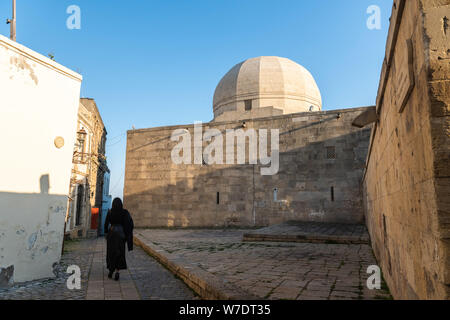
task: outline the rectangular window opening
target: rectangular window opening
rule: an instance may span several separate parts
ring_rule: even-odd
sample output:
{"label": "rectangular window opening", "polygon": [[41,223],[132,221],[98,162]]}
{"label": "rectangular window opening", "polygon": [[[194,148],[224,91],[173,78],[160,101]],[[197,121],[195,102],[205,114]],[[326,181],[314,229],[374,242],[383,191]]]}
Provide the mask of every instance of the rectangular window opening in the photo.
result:
{"label": "rectangular window opening", "polygon": [[216,199],[216,203],[219,204],[220,204],[220,194],[221,193],[217,192]]}
{"label": "rectangular window opening", "polygon": [[246,100],[244,101],[245,105],[245,111],[250,111],[252,108],[252,100]]}
{"label": "rectangular window opening", "polygon": [[326,153],[327,159],[336,159],[336,153],[335,146],[328,146],[330,147],[326,147]]}
{"label": "rectangular window opening", "polygon": [[334,202],[334,187],[332,186],[330,190],[331,196],[331,201]]}

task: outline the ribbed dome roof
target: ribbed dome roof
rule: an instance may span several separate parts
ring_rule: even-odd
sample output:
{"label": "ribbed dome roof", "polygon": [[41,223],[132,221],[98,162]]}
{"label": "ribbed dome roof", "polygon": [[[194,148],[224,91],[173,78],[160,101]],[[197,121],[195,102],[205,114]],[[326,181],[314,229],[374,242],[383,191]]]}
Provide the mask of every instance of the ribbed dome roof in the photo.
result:
{"label": "ribbed dome roof", "polygon": [[221,79],[215,91],[213,105],[215,118],[227,111],[245,112],[244,102],[252,100],[252,110],[260,108],[270,107],[281,110],[283,114],[310,111],[316,111],[321,110],[322,104],[320,92],[316,83],[310,72],[305,68],[289,59],[280,57],[268,56],[261,56],[263,57],[252,58],[236,65]]}

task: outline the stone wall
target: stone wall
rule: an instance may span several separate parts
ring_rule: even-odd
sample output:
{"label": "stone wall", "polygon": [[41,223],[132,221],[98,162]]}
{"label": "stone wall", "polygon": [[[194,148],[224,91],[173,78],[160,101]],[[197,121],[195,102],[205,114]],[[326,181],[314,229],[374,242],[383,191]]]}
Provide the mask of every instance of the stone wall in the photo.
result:
{"label": "stone wall", "polygon": [[[278,174],[261,176],[261,162],[249,164],[247,150],[246,165],[211,164],[174,164],[171,159],[171,151],[178,142],[170,140],[175,129],[187,129],[190,135],[194,136],[194,125],[174,126],[128,131],[124,197],[124,205],[131,213],[137,227],[164,226],[265,226],[289,220],[359,223],[363,222],[361,181],[370,137],[370,128],[360,129],[351,126],[352,121],[368,108],[355,108],[321,112],[295,114],[249,120],[230,122],[212,122],[201,125],[203,133],[209,128],[215,128],[223,132],[227,129],[242,129],[246,132],[254,128],[259,134],[261,129],[279,129],[280,160]],[[226,139],[223,133],[223,154],[226,158]],[[267,141],[273,131],[269,130]],[[203,147],[207,146],[210,142],[204,142]],[[191,151],[194,156],[194,142]],[[246,151],[249,143],[246,139]]]}
{"label": "stone wall", "polygon": [[423,299],[449,299],[450,269],[449,257],[450,235],[450,210],[449,121],[450,29],[448,21],[450,17],[450,0],[417,0],[399,1],[395,0],[394,4],[377,101],[378,124],[373,128],[364,182],[364,198],[367,223],[375,254],[383,269],[384,275],[394,297],[400,299],[418,298]]}

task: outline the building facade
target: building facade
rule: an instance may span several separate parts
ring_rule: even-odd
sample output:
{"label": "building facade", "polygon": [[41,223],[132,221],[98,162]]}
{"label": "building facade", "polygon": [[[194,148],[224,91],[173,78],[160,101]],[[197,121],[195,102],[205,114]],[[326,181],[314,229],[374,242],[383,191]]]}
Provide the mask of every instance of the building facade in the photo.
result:
{"label": "building facade", "polygon": [[[361,182],[370,136],[370,127],[362,129],[352,126],[352,121],[368,109],[361,108],[321,111],[322,105],[320,93],[312,76],[305,68],[286,58],[272,57],[259,57],[244,61],[231,69],[220,82],[215,92],[213,107],[215,119],[208,123],[154,128],[128,131],[124,197],[124,204],[131,212],[137,227],[187,227],[264,226],[291,220],[354,223],[362,223],[364,219],[362,204]],[[181,143],[187,146],[181,153],[184,161],[178,164],[174,157],[174,152]],[[261,157],[263,150],[272,161],[270,165]],[[273,174],[263,173],[274,168]],[[257,155],[256,159],[250,160],[251,154]],[[232,130],[237,136],[228,135]],[[243,151],[242,162],[238,159]],[[217,145],[211,153],[212,145]]]}
{"label": "building facade", "polygon": [[76,138],[76,122],[82,76],[16,42],[0,35],[0,133],[2,137],[0,141],[1,154],[0,180],[0,287],[41,278],[54,277],[53,266],[60,261],[64,231],[64,220],[67,210],[69,185],[74,143]]}
{"label": "building facade", "polygon": [[106,138],[107,132],[96,104],[93,99],[85,98],[81,98],[79,104],[76,137],[76,141],[73,152],[73,162],[71,179],[70,184],[70,203],[68,213],[66,220],[66,234],[71,238],[93,236],[97,235],[99,223],[101,216],[103,204],[103,195],[104,175],[109,172],[106,161],[105,151],[106,147]]}

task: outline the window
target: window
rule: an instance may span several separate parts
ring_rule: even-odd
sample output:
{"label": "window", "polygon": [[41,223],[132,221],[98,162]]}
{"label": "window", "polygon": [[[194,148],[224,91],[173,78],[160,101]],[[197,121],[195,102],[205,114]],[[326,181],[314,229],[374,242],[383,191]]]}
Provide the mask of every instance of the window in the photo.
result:
{"label": "window", "polygon": [[274,202],[279,201],[277,199],[278,190],[276,187],[273,191],[273,201],[276,201]]}
{"label": "window", "polygon": [[217,204],[220,204],[220,194],[221,193],[217,192],[216,201]]}
{"label": "window", "polygon": [[81,155],[81,161],[84,161],[84,157],[85,145],[85,141],[83,140],[79,140],[79,151]]}
{"label": "window", "polygon": [[83,203],[84,189],[83,185],[79,185],[77,189],[76,211],[76,226],[79,226],[81,223],[82,205]]}
{"label": "window", "polygon": [[331,201],[334,202],[334,197],[335,199],[334,194],[334,187],[332,186],[330,190],[331,196]]}
{"label": "window", "polygon": [[244,101],[245,105],[245,111],[250,111],[252,108],[252,100],[246,100]]}
{"label": "window", "polygon": [[85,149],[85,143],[87,135],[87,134],[83,127],[81,130],[77,132],[77,137],[78,143],[77,148],[78,146],[78,151],[81,155],[81,160],[83,161]]}
{"label": "window", "polygon": [[326,147],[326,153],[327,159],[336,159],[336,151],[334,146],[328,146],[330,147]]}

